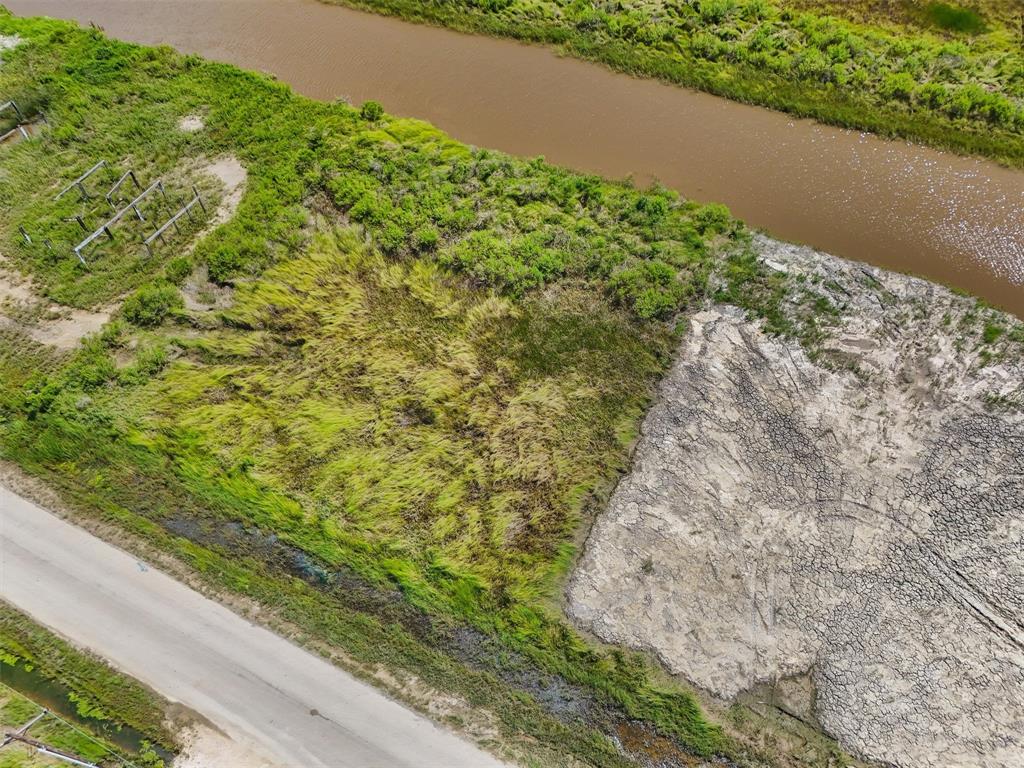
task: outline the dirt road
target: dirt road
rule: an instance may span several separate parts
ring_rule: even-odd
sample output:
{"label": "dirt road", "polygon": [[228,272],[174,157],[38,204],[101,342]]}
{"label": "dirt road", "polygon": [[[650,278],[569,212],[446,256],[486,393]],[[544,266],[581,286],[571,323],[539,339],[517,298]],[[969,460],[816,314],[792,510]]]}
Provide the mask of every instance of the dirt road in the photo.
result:
{"label": "dirt road", "polygon": [[0,596],[76,643],[97,653],[167,697],[200,713],[234,740],[276,766],[381,768],[388,766],[495,768],[501,763],[321,659],[237,615],[124,552],[0,487]]}

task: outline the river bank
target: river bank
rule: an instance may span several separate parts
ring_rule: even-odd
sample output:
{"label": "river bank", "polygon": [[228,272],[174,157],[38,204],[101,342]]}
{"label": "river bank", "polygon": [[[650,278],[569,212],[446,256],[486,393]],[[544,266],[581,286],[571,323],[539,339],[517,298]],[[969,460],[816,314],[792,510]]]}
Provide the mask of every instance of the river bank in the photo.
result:
{"label": "river bank", "polygon": [[726,203],[737,217],[782,239],[897,271],[917,274],[970,293],[1020,315],[1024,307],[1024,174],[981,161],[822,125],[654,81],[632,78],[537,47],[500,39],[470,36],[308,0],[170,0],[166,1],[80,0],[71,5],[53,0],[10,0],[9,6],[21,13],[46,13],[99,24],[117,37],[150,44],[171,44],[185,51],[273,73],[305,94],[321,99],[381,100],[389,112],[425,118],[466,142],[526,156],[540,155],[557,164],[613,178],[633,177],[642,186],[654,178],[692,200]]}
{"label": "river bank", "polygon": [[[904,13],[912,3],[889,9],[887,23],[871,24],[855,8],[839,10],[791,0],[757,0],[753,2],[663,2],[659,0],[627,0],[612,6],[575,5],[547,0],[482,4],[474,2],[422,3],[411,0],[325,0],[330,2],[465,31],[554,45],[559,51],[634,75],[650,77],[836,125],[888,136],[898,136],[966,153],[977,153],[1020,167],[1024,160],[1024,144],[1020,137],[1024,114],[1016,72],[1020,69],[1018,23],[1004,10],[993,8],[988,20],[977,10],[936,3],[919,9],[921,19]],[[926,23],[934,9],[941,12],[932,18],[949,20],[944,26]],[[955,16],[967,13],[970,29],[960,29]],[[946,5],[946,13],[931,6]]]}

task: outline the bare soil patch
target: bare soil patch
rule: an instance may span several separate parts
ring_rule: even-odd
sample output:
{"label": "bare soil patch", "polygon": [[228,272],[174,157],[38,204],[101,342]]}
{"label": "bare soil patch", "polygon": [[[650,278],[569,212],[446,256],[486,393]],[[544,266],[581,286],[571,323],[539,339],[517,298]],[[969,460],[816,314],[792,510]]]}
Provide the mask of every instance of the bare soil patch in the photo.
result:
{"label": "bare soil patch", "polygon": [[201,130],[205,127],[205,123],[202,117],[198,115],[189,115],[184,117],[179,121],[178,126],[179,130],[188,133],[195,133]]}
{"label": "bare soil patch", "polygon": [[188,727],[179,737],[182,745],[181,752],[174,761],[174,768],[224,768],[228,766],[247,766],[247,768],[284,768],[282,766],[254,753],[243,745],[213,727],[201,724],[197,724]]}
{"label": "bare soil patch", "polygon": [[86,337],[100,331],[109,320],[113,310],[108,308],[97,311],[91,311],[54,306],[51,309],[52,315],[47,319],[42,320],[27,328],[28,335],[36,341],[64,350],[74,349]]}
{"label": "bare soil patch", "polygon": [[3,55],[4,51],[12,49],[22,42],[18,36],[10,36],[0,35],[0,65],[3,65]]}
{"label": "bare soil patch", "polygon": [[33,290],[29,281],[13,272],[3,268],[3,259],[0,255],[0,324],[17,327],[34,340],[64,350],[73,349],[87,336],[100,330],[111,316],[112,308],[102,308],[96,311],[90,311],[46,304]]}
{"label": "bare soil patch", "polygon": [[652,651],[672,670],[719,696],[731,698],[762,683],[775,688],[782,708],[803,720],[816,720],[842,743],[871,759],[913,768],[963,766],[1010,768],[1024,764],[1024,418],[1019,409],[1024,372],[1019,358],[975,344],[976,335],[964,329],[975,303],[928,283],[763,239],[759,248],[772,265],[849,296],[849,309],[823,344],[831,366],[813,362],[797,343],[768,337],[738,310],[719,306],[697,315],[657,403],[645,420],[633,467],[596,523],[568,589],[569,612],[602,639]]}
{"label": "bare soil patch", "polygon": [[[233,217],[244,194],[247,177],[247,171],[235,156],[225,156],[204,163],[198,167],[197,172],[214,177],[223,188],[224,193],[218,206],[207,225],[193,241],[193,245],[188,250],[204,236]],[[191,311],[207,311],[227,308],[231,305],[233,298],[233,290],[229,287],[217,285],[209,280],[206,265],[201,265],[189,277],[182,287],[182,293],[187,309]]]}
{"label": "bare soil patch", "polygon": [[2,256],[0,256],[0,308],[6,307],[11,308],[17,305],[24,305],[32,302],[33,296],[30,286],[16,274],[3,270],[2,265]]}
{"label": "bare soil patch", "polygon": [[200,236],[210,230],[230,220],[234,215],[243,196],[247,179],[247,170],[236,157],[229,155],[212,160],[198,169],[200,173],[204,173],[214,176],[224,187],[224,195],[207,228]]}

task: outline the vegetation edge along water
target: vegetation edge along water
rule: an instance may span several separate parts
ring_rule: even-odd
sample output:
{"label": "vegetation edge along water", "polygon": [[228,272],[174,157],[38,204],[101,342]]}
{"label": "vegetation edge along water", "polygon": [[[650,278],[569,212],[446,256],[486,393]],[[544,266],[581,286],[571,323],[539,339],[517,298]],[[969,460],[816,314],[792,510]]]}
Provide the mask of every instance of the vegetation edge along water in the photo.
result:
{"label": "vegetation edge along water", "polygon": [[[501,741],[534,762],[626,765],[643,757],[620,752],[623,728],[696,756],[725,755],[737,761],[823,766],[840,754],[833,744],[788,750],[728,720],[711,722],[691,690],[664,675],[646,656],[592,643],[569,625],[556,604],[578,531],[625,470],[640,420],[686,326],[687,313],[713,300],[731,302],[764,319],[767,330],[812,340],[837,309],[759,263],[746,231],[721,205],[697,206],[658,186],[647,190],[459,144],[425,122],[390,117],[372,101],[359,108],[304,99],[271,78],[173,51],[122,43],[62,21],[18,18],[0,10],[0,35],[17,35],[22,44],[3,52],[0,89],[48,123],[36,137],[0,149],[0,245],[5,269],[29,278],[38,303],[5,303],[0,339],[0,454],[46,480],[83,514],[113,522],[184,560],[216,589],[249,596],[317,641],[339,648],[361,664],[400,669],[493,714]],[[75,215],[97,224],[109,215],[101,193],[130,167],[145,185],[161,177],[169,198],[144,209],[151,220],[166,218],[197,184],[212,209],[229,197],[203,169],[229,154],[248,172],[244,195],[232,218],[197,241],[198,223],[149,254],[139,244],[150,223],[125,220],[80,263],[69,250],[83,236]],[[73,350],[57,350],[31,335],[69,310],[117,307],[104,329]],[[112,165],[89,182],[90,198],[55,193],[102,158]]]}
{"label": "vegetation edge along water", "polygon": [[[13,695],[0,687],[0,697],[5,701],[0,716],[4,724],[12,727],[22,725],[39,712],[39,705],[31,703],[31,692],[20,691],[12,678],[15,668],[26,673],[20,676],[38,676],[59,686],[80,720],[78,730],[52,718],[48,718],[29,734],[59,749],[68,750],[79,757],[101,764],[121,764],[126,757],[122,750],[102,738],[107,729],[118,731],[127,726],[143,737],[140,750],[127,756],[139,766],[163,766],[163,760],[152,747],[173,751],[178,747],[167,725],[168,703],[133,679],[121,674],[94,656],[75,648],[5,602],[0,601],[0,682],[14,691]],[[15,757],[11,766],[21,765]]]}
{"label": "vegetation edge along water", "polygon": [[912,140],[960,153],[980,155],[1013,167],[1024,167],[1024,28],[1018,32],[1006,14],[994,14],[991,25],[962,24],[959,6],[933,2],[922,13],[935,11],[934,19],[950,20],[944,25],[882,24],[831,3],[822,8],[794,0],[632,0],[617,3],[547,0],[320,0],[458,30],[551,45],[570,55],[597,62],[628,74],[644,76],[843,127]]}

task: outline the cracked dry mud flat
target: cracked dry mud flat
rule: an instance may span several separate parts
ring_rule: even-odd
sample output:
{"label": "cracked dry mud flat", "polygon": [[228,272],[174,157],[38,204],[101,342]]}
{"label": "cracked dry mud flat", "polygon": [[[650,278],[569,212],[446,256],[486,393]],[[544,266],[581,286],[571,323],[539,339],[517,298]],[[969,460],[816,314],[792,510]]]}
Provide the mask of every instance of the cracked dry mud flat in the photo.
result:
{"label": "cracked dry mud flat", "polygon": [[567,591],[570,612],[580,624],[608,640],[655,652],[668,668],[721,697],[732,697],[755,685],[809,676],[812,700],[796,707],[853,751],[882,762],[906,767],[975,766],[1017,768],[1024,766],[1024,421],[1018,408],[985,408],[986,398],[1019,404],[1024,394],[1024,371],[1018,354],[1000,363],[981,359],[975,342],[958,345],[958,323],[975,305],[937,286],[761,238],[756,243],[769,266],[804,278],[847,306],[821,346],[831,366],[814,364],[797,342],[769,338],[735,309],[721,306],[695,316],[676,363],[645,421],[632,468],[597,521]]}

